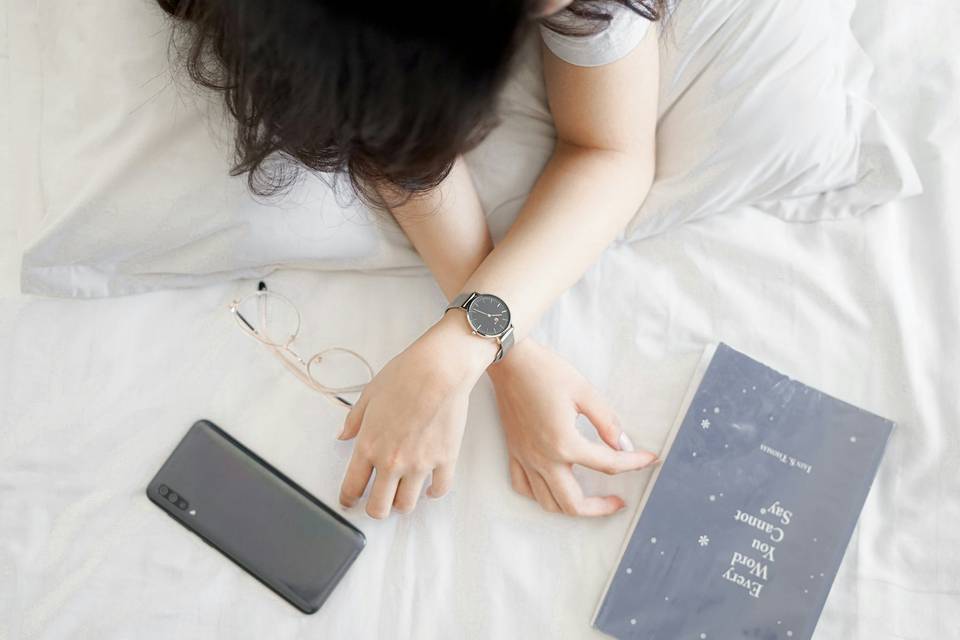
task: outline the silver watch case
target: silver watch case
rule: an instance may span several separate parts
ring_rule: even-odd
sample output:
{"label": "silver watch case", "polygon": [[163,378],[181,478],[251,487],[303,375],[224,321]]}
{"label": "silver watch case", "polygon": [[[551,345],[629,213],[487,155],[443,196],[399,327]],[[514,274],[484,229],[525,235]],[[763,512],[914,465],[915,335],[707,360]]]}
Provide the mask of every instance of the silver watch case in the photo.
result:
{"label": "silver watch case", "polygon": [[[445,310],[458,309],[463,309],[466,313],[467,320],[472,332],[481,337],[497,340],[499,347],[493,362],[499,361],[512,346],[514,341],[513,330],[509,308],[503,300],[495,295],[476,292],[459,294]],[[478,316],[481,313],[487,314],[478,308],[478,303],[485,301],[505,310],[506,315],[503,328],[497,331],[488,327],[484,327]]]}

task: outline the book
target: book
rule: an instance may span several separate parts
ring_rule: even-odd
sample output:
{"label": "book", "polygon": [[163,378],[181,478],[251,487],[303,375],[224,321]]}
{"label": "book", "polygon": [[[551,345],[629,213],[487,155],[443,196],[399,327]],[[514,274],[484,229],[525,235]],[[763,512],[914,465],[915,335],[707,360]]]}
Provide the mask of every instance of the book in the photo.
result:
{"label": "book", "polygon": [[716,640],[751,638],[798,640],[811,638],[895,424],[887,420],[790,378],[721,342],[706,347],[666,443],[667,455],[654,472],[641,499],[617,564],[601,597],[593,621],[594,628],[617,638]]}

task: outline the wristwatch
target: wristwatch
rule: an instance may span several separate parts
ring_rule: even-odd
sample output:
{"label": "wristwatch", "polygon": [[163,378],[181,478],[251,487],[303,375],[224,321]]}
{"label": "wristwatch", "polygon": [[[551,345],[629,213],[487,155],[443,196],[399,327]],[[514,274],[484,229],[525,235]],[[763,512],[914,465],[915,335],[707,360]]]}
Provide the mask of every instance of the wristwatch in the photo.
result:
{"label": "wristwatch", "polygon": [[473,333],[482,337],[498,341],[499,348],[493,362],[499,361],[514,344],[514,332],[509,308],[501,298],[491,294],[472,292],[457,295],[443,313],[455,309],[463,309]]}

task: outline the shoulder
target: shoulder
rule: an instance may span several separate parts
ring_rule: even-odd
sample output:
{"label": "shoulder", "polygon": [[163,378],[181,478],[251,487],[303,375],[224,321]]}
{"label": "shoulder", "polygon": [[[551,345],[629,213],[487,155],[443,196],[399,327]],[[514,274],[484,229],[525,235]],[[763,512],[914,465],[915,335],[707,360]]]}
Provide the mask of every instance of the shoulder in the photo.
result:
{"label": "shoulder", "polygon": [[[605,9],[611,16],[611,20],[601,31],[587,35],[567,35],[558,33],[542,23],[539,27],[542,39],[547,48],[560,59],[570,64],[588,67],[604,65],[615,61],[627,55],[640,43],[651,24],[650,20],[621,4],[611,3]],[[571,32],[591,27],[591,23],[585,19],[571,14],[562,13],[551,20],[564,27],[569,27]]]}

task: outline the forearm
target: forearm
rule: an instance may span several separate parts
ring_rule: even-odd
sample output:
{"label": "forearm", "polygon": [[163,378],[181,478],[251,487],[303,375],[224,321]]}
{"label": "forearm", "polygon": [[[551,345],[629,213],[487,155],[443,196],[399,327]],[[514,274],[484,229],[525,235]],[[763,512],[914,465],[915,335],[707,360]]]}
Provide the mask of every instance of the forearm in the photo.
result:
{"label": "forearm", "polygon": [[516,220],[505,237],[477,268],[462,286],[462,290],[491,292],[503,298],[509,306],[517,340],[526,335],[549,305],[564,291],[573,285],[623,229],[645,198],[653,177],[653,154],[627,154],[622,152],[580,147],[560,142]]}
{"label": "forearm", "polygon": [[448,300],[452,300],[462,289],[464,283],[490,252],[493,246],[485,216],[467,167],[461,158],[456,163],[451,172],[438,188],[427,194],[411,199],[399,207],[391,207],[391,212],[431,272]]}
{"label": "forearm", "polygon": [[390,209],[449,300],[462,291],[492,292],[507,301],[515,328],[516,351],[522,350],[522,339],[556,297],[574,284],[625,226],[645,197],[653,177],[653,154],[642,155],[576,146],[560,141],[525,204],[503,241],[494,249],[480,202],[465,164],[459,160],[450,175],[435,191]]}

